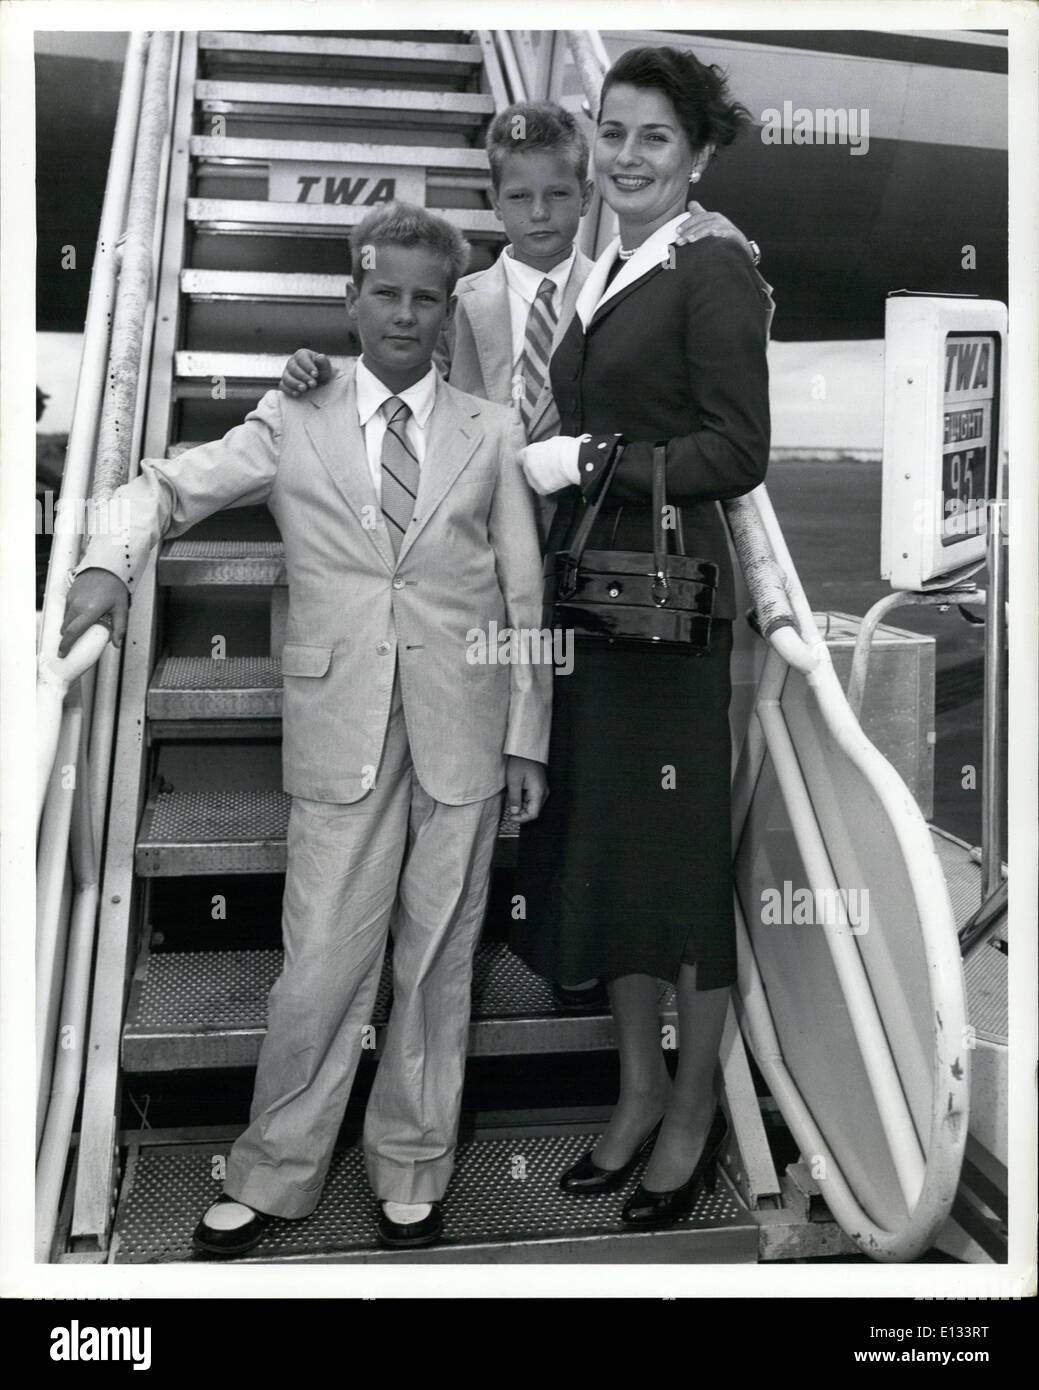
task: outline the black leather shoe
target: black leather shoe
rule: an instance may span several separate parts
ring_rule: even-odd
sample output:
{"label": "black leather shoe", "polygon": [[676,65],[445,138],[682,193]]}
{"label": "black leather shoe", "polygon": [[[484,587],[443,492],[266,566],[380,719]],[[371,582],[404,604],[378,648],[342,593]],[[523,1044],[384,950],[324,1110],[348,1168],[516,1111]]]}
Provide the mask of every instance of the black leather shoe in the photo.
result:
{"label": "black leather shoe", "polygon": [[207,1224],[206,1217],[213,1208],[237,1200],[224,1195],[210,1206],[196,1228],[192,1240],[193,1248],[198,1252],[220,1257],[231,1257],[242,1254],[255,1247],[259,1242],[270,1220],[266,1214],[255,1211],[251,1220],[241,1226],[227,1230],[216,1228]]}
{"label": "black leather shoe", "polygon": [[688,1214],[696,1204],[701,1188],[713,1193],[717,1177],[717,1161],[727,1133],[728,1123],[720,1107],[716,1112],[700,1157],[689,1179],[678,1188],[662,1192],[647,1189],[641,1183],[622,1208],[622,1221],[629,1225],[641,1227],[652,1227],[668,1224]]}
{"label": "black leather shoe", "polygon": [[638,1147],[627,1163],[618,1169],[604,1169],[593,1161],[591,1150],[560,1176],[559,1185],[564,1192],[583,1194],[593,1194],[613,1191],[623,1185],[639,1161],[651,1151],[662,1124],[661,1119]]}
{"label": "black leather shoe", "polygon": [[436,1243],[442,1236],[442,1219],[440,1202],[432,1202],[432,1208],[429,1214],[420,1221],[411,1223],[399,1223],[391,1221],[386,1215],[384,1203],[380,1203],[380,1215],[378,1229],[379,1240],[384,1247],[395,1249],[409,1249],[425,1247]]}
{"label": "black leather shoe", "polygon": [[576,989],[557,984],[553,982],[551,986],[554,998],[562,1012],[578,1014],[597,1013],[609,1011],[609,1000],[605,984],[601,980],[586,988]]}

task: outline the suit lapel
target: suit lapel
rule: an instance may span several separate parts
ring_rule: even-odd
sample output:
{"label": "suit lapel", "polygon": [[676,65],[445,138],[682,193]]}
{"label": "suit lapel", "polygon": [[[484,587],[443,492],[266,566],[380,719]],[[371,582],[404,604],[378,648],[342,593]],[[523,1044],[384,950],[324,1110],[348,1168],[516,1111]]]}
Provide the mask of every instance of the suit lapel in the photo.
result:
{"label": "suit lapel", "polygon": [[686,219],[683,213],[657,229],[622,266],[608,286],[605,281],[620,247],[620,237],[614,238],[595,262],[577,299],[576,310],[586,333],[607,313],[651,276],[661,270],[668,261],[668,250],[678,226]]}
{"label": "suit lapel", "polygon": [[425,453],[419,476],[419,486],[415,506],[415,514],[402,542],[396,564],[402,562],[460,472],[465,468],[483,436],[477,405],[442,379],[438,379],[436,385],[436,400],[428,423]]}
{"label": "suit lapel", "polygon": [[352,369],[348,377],[335,379],[322,399],[306,396],[303,403],[312,408],[304,416],[304,428],[319,459],[388,567],[392,570],[396,563],[368,466],[364,436],[358,421],[355,378]]}
{"label": "suit lapel", "polygon": [[[645,283],[663,270],[662,265],[658,264],[648,269],[636,279],[630,281],[614,293],[608,294],[597,307],[585,332],[590,334],[608,314]],[[614,291],[614,284],[610,284],[609,290]],[[618,278],[624,272],[618,272]]]}
{"label": "suit lapel", "polygon": [[498,261],[484,273],[465,295],[464,302],[475,345],[487,398],[500,403],[508,403],[511,398],[512,361],[510,355],[511,342],[507,280],[499,257]]}

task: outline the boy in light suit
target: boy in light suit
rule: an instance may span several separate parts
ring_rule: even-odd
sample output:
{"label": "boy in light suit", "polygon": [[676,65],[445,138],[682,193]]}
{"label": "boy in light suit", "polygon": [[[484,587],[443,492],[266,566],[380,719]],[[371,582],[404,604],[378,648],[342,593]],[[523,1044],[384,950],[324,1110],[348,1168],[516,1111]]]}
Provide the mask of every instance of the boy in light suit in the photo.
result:
{"label": "boy in light suit", "polygon": [[[451,383],[476,395],[518,409],[527,442],[558,434],[559,420],[548,378],[548,361],[566,329],[592,262],[574,245],[581,219],[591,201],[592,185],[587,176],[589,147],[572,114],[554,103],[516,103],[496,115],[488,130],[486,141],[493,191],[490,202],[510,241],[492,266],[459,279],[457,311],[445,326],[434,361]],[[333,375],[327,356],[300,348],[288,362],[280,384],[288,394],[299,395]]]}
{"label": "boy in light suit", "polygon": [[266,501],[282,533],[290,594],[283,656],[283,782],[292,799],[283,916],[285,964],[271,996],[248,1128],[230,1151],[223,1194],[195,1229],[195,1248],[214,1256],[240,1254],[258,1244],[269,1216],[306,1217],[318,1203],[368,1027],[392,918],[394,1002],[365,1121],[364,1147],[369,1178],[381,1205],[379,1236],[390,1247],[411,1248],[435,1242],[456,1142],[468,1031],[472,958],[486,906],[492,855],[507,784],[509,811],[521,822],[535,818],[544,799],[552,666],[474,662],[473,632],[541,627],[540,561],[533,497],[520,472],[521,430],[512,412],[467,394],[438,376],[431,359],[469,251],[458,230],[421,208],[392,204],[371,213],[355,230],[347,307],[364,349],[355,367],[298,402],[274,390],[223,440],[191,450],[172,461],[142,461],[140,475],[120,489],[125,532],[95,536],[75,573],[63,629],[63,654],[92,623],[108,617],[118,646],[125,631],[128,597],[160,538],[177,535],[221,507]]}

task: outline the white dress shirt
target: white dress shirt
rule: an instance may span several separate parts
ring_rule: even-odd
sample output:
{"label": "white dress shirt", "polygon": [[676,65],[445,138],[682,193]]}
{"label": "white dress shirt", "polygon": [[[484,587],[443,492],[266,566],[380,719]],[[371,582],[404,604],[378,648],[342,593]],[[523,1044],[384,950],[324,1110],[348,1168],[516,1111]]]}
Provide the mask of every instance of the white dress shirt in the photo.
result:
{"label": "white dress shirt", "polygon": [[538,290],[546,277],[554,283],[553,306],[558,321],[566,285],[576,258],[576,246],[569,256],[549,271],[542,271],[514,259],[510,244],[502,253],[502,263],[507,280],[513,367],[518,363],[524,348],[529,311],[536,298]]}
{"label": "white dress shirt", "polygon": [[363,355],[357,361],[355,372],[356,397],[359,423],[364,435],[369,470],[377,497],[381,503],[381,453],[387,423],[379,408],[388,399],[395,396],[409,406],[411,412],[406,422],[405,433],[421,467],[425,454],[427,426],[435,404],[438,374],[432,365],[424,376],[406,390],[394,392],[366,366]]}

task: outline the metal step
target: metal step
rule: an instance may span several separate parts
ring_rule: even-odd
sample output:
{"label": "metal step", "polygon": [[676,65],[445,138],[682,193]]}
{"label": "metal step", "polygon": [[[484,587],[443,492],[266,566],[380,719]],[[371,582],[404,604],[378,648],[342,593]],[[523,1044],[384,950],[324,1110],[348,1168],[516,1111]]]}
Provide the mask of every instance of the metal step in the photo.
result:
{"label": "metal step", "polygon": [[[127,1070],[142,1073],[255,1066],[266,1029],[267,999],[283,964],[281,949],[218,951],[152,951],[143,958],[132,986],[123,1032],[123,1064]],[[474,966],[470,1055],[483,1057],[603,1051],[616,1047],[610,1014],[572,1015],[560,1013],[548,985],[500,942],[488,941],[478,946]],[[387,957],[371,1020],[376,1029],[374,1054],[378,1056],[391,998],[391,965]],[[668,1024],[674,1023],[674,992],[668,985],[660,984],[661,1017]]]}
{"label": "metal step", "polygon": [[195,96],[204,114],[262,116],[280,120],[298,116],[316,122],[341,121],[345,118],[371,124],[423,126],[438,125],[468,128],[480,127],[494,116],[495,104],[490,94],[398,88],[313,85],[291,83],[216,81],[203,79],[195,82]]}
{"label": "metal step", "polygon": [[[363,205],[281,202],[234,199],[188,198],[187,203],[187,218],[200,232],[212,235],[295,235],[309,237],[342,237],[345,229],[357,226],[372,210],[371,206]],[[430,208],[436,215],[457,227],[468,237],[485,240],[499,240],[503,237],[502,226],[491,210],[447,208]]]}
{"label": "metal step", "polygon": [[282,681],[279,658],[273,657],[239,657],[223,659],[166,656],[160,663],[150,683],[147,701],[147,715],[150,720],[280,719],[282,704]]}
{"label": "metal step", "polygon": [[198,541],[176,540],[162,543],[157,566],[158,582],[163,585],[197,585],[220,586],[227,585],[286,586],[282,541]]}
{"label": "metal step", "polygon": [[[368,1183],[360,1149],[344,1148],[334,1154],[319,1208],[302,1221],[272,1221],[258,1246],[238,1263],[292,1262],[501,1263],[755,1263],[759,1248],[758,1224],[720,1175],[713,1194],[702,1193],[692,1213],[659,1232],[632,1232],[620,1223],[621,1208],[639,1180],[635,1173],[619,1191],[587,1199],[560,1192],[557,1177],[591,1147],[597,1130],[586,1125],[483,1133],[459,1143],[453,1177],[443,1204],[444,1242],[425,1251],[391,1252],[379,1249],[376,1239],[377,1205]],[[216,1155],[228,1153],[231,1144],[203,1143],[133,1144],[128,1155],[114,1228],[111,1261],[122,1264],[199,1262],[191,1248],[191,1235],[203,1211],[222,1192]]]}
{"label": "metal step", "polygon": [[[141,877],[174,877],[209,874],[282,874],[286,867],[286,842],[291,796],[276,788],[164,791],[151,795],[145,805],[135,851],[135,870]],[[503,865],[514,851],[518,832],[516,823],[503,818],[499,832],[499,847],[495,862]]]}
{"label": "metal step", "polygon": [[[212,399],[215,381],[220,381],[223,399],[254,399],[279,382],[289,353],[238,353],[183,350],[175,352],[175,395],[180,398]],[[354,360],[351,356],[332,355],[330,360],[337,369],[344,369]]]}
{"label": "metal step", "polygon": [[208,874],[285,873],[286,837],[291,800],[289,794],[274,788],[221,791],[210,790],[159,792],[146,802],[135,851],[135,871],[144,878]]}
{"label": "metal step", "polygon": [[342,303],[351,277],[345,275],[187,269],[181,272],[181,293],[197,302],[236,301],[269,301],[287,303]]}
{"label": "metal step", "polygon": [[253,72],[279,71],[366,74],[374,76],[468,78],[482,65],[482,50],[475,44],[428,43],[336,37],[328,35],[219,32],[203,32],[199,37],[199,51],[205,55],[207,69],[211,74],[217,66],[228,71]]}
{"label": "metal step", "polygon": [[425,168],[429,174],[488,175],[489,165],[485,149],[464,147],[298,140],[193,135],[190,139],[190,151],[197,164],[267,166],[274,160],[296,163],[310,162],[346,165],[408,166]]}

